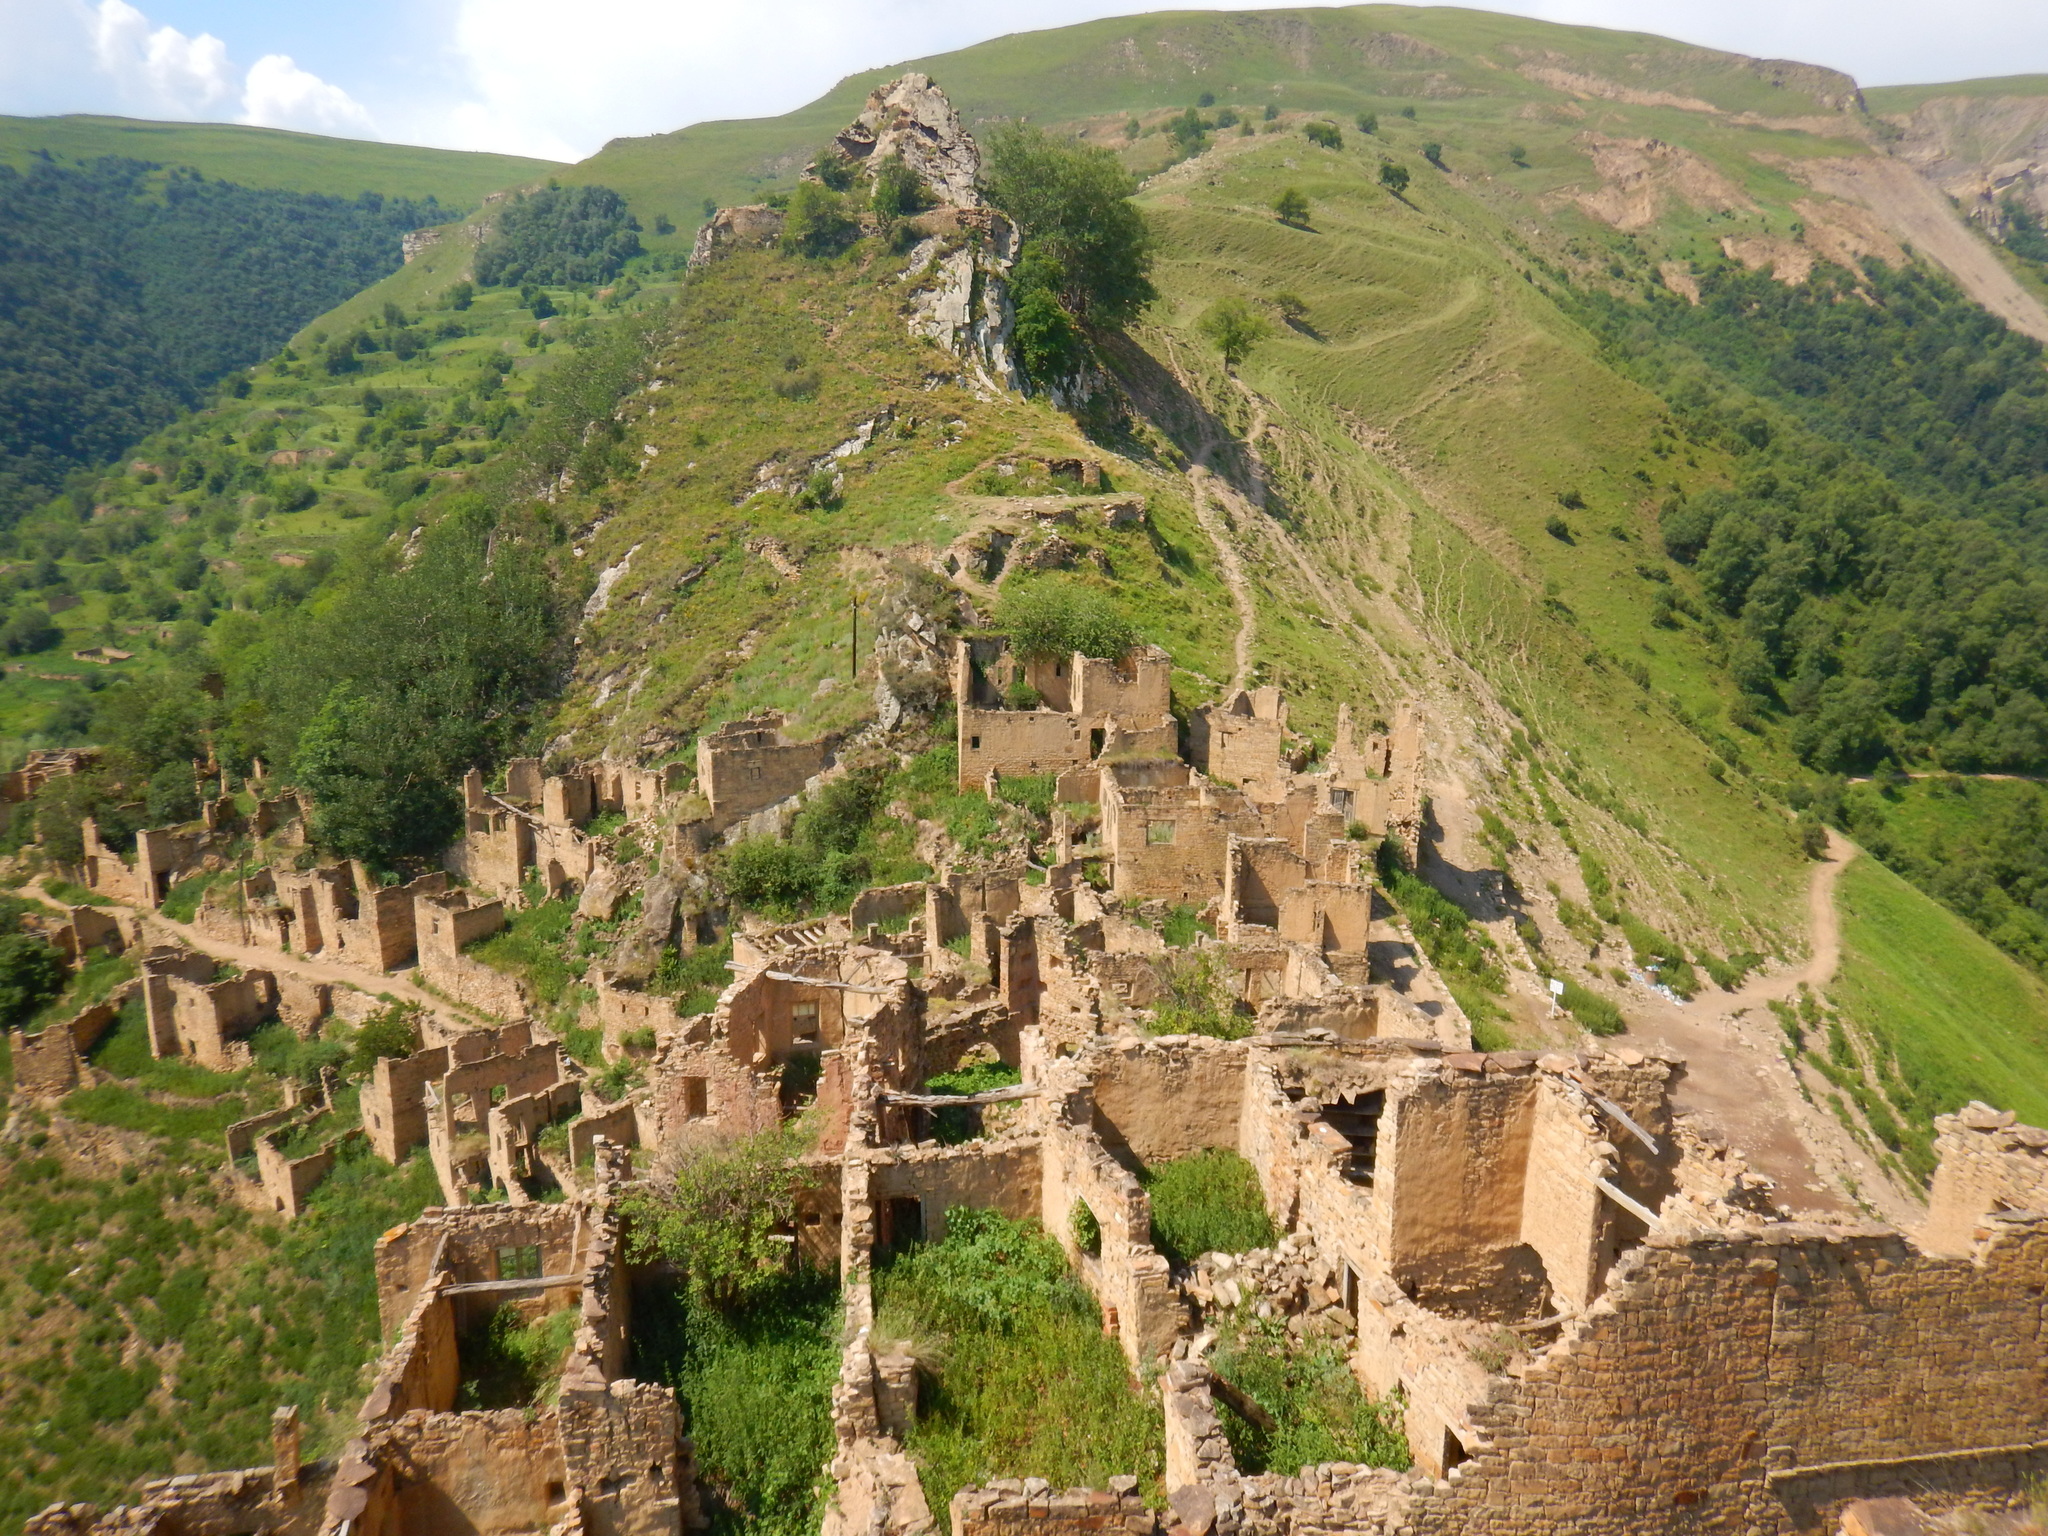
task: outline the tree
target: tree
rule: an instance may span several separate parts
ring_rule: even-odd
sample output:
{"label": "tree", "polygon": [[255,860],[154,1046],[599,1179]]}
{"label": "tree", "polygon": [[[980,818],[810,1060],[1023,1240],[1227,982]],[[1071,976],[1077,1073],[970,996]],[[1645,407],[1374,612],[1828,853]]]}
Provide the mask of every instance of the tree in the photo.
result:
{"label": "tree", "polygon": [[563,285],[608,282],[617,276],[626,261],[640,253],[639,226],[618,192],[600,185],[568,188],[550,187],[507,204],[491,239],[477,253],[474,266],[477,282],[486,286],[533,284]]}
{"label": "tree", "polygon": [[816,258],[836,254],[858,235],[858,223],[848,212],[840,195],[821,183],[806,181],[799,184],[791,196],[786,213],[781,245],[785,252]]}
{"label": "tree", "polygon": [[173,760],[165,763],[150,776],[146,796],[146,813],[149,825],[159,827],[182,824],[196,819],[200,809],[192,766],[188,760]]}
{"label": "tree", "polygon": [[1324,121],[1313,121],[1304,125],[1302,132],[1310,141],[1322,147],[1334,150],[1341,148],[1342,140],[1341,131],[1335,123]]}
{"label": "tree", "polygon": [[1310,200],[1296,188],[1290,187],[1282,191],[1273,204],[1274,210],[1280,222],[1298,227],[1306,226],[1311,210]]}
{"label": "tree", "polygon": [[0,937],[0,1026],[24,1025],[36,1012],[62,992],[66,978],[65,964],[59,952],[41,935],[17,932]]}
{"label": "tree", "polygon": [[1271,330],[1267,323],[1244,299],[1232,296],[1219,299],[1201,317],[1197,327],[1221,352],[1227,369],[1234,369]]}
{"label": "tree", "polygon": [[1062,659],[1076,653],[1107,660],[1119,660],[1139,642],[1135,628],[1104,594],[1066,576],[1048,576],[1024,585],[1004,584],[995,615],[996,627],[1008,636],[1014,652],[1027,659]]}
{"label": "tree", "polygon": [[1432,141],[1425,143],[1422,148],[1423,157],[1430,163],[1440,169],[1444,169],[1442,158],[1442,146],[1440,142]]}
{"label": "tree", "polygon": [[931,207],[934,199],[924,180],[898,157],[892,156],[876,167],[870,205],[874,212],[886,219],[912,215]]}
{"label": "tree", "polygon": [[776,1285],[791,1254],[786,1234],[796,1221],[798,1195],[813,1176],[798,1162],[814,1141],[814,1128],[802,1118],[734,1142],[705,1142],[684,1147],[675,1157],[673,1171],[656,1177],[627,1198],[630,1240],[635,1260],[667,1259],[683,1271],[692,1300],[732,1312]]}
{"label": "tree", "polygon": [[1521,143],[1515,143],[1508,146],[1507,157],[1511,163],[1522,168],[1527,168],[1527,150]]}
{"label": "tree", "polygon": [[1356,125],[1361,134],[1372,135],[1376,134],[1378,125],[1376,114],[1369,112],[1360,112],[1356,118]]}
{"label": "tree", "polygon": [[1378,180],[1397,198],[1404,195],[1410,180],[1410,174],[1405,166],[1390,161],[1381,163]]}
{"label": "tree", "polygon": [[992,133],[986,145],[985,175],[989,199],[1015,221],[1030,248],[1060,265],[1062,306],[1079,322],[1118,325],[1130,321],[1157,296],[1148,275],[1153,261],[1150,238],[1143,215],[1130,201],[1138,183],[1110,151],[1058,141],[1033,125],[1009,124]]}
{"label": "tree", "polygon": [[457,282],[450,290],[450,307],[458,312],[468,310],[473,304],[475,286],[468,278]]}

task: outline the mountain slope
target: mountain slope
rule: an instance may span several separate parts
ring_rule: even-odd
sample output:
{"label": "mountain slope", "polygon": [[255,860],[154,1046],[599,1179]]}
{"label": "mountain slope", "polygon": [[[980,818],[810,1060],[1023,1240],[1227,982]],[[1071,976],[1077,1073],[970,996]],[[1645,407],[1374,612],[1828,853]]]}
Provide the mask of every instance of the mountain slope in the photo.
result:
{"label": "mountain slope", "polygon": [[178,124],[86,115],[44,117],[0,116],[0,163],[23,169],[43,153],[70,164],[110,156],[193,168],[208,177],[248,187],[354,198],[364,193],[422,201],[433,198],[450,207],[473,207],[488,193],[543,178],[560,167],[553,162],[513,156],[369,142],[229,124]]}
{"label": "mountain slope", "polygon": [[[1840,752],[1942,750],[1899,714],[1845,737],[1832,711],[1874,674],[1865,636],[1976,601],[1936,590],[1922,607],[1786,558],[1786,611],[1760,641],[1763,602],[1665,525],[1670,512],[1738,493],[1766,517],[1792,466],[1882,476],[1871,444],[1811,407],[1811,377],[1746,372],[1686,329],[1746,283],[1785,297],[1787,331],[1876,308],[1874,349],[1900,345],[1911,303],[1832,309],[1831,274],[1926,247],[1864,183],[1904,175],[1842,75],[1643,38],[1448,10],[1372,7],[1342,11],[1146,17],[1010,38],[925,63],[972,119],[1029,108],[1143,172],[1162,298],[1129,333],[1098,338],[1116,392],[1077,419],[1046,400],[978,390],[950,354],[910,336],[900,311],[924,279],[912,261],[870,240],[831,260],[742,251],[691,278],[644,361],[652,389],[613,412],[614,466],[551,494],[588,611],[554,749],[669,759],[719,721],[774,706],[801,732],[854,728],[874,714],[876,623],[890,655],[910,609],[961,603],[957,623],[984,622],[1006,582],[1045,562],[1109,593],[1173,659],[1183,702],[1213,697],[1238,677],[1285,686],[1303,732],[1326,743],[1339,703],[1372,717],[1417,694],[1427,707],[1434,819],[1424,869],[1479,918],[1507,969],[1485,1026],[1534,1044],[1571,1029],[1547,1017],[1547,978],[1569,976],[1648,1030],[1670,1005],[1645,986],[1643,966],[1730,976],[1804,951],[1812,770]],[[783,191],[876,75],[775,122],[716,124],[613,145],[561,179],[618,188],[651,229],[652,267],[681,253],[698,207]],[[1874,1075],[1840,1110],[1903,1173],[1958,1092],[2012,1098],[2013,1051],[1943,1081],[1895,1082],[1879,1065],[1915,1057],[1925,1013],[1870,985],[1841,997]],[[1840,529],[1878,569],[1991,570],[1960,541],[1977,492],[1962,483],[1896,489],[1876,525]],[[1001,490],[1004,463],[1092,456],[1147,521],[1058,524],[1061,549]],[[399,303],[411,314],[450,303],[473,252],[458,228],[428,255],[299,333],[304,347]],[[2015,267],[1934,197],[1951,268],[1911,267],[1933,311],[1972,313],[1949,278],[1985,292]],[[1269,330],[1240,370],[1225,369],[1199,322],[1219,298],[1247,302]],[[2039,353],[2014,340],[2013,385],[1962,426],[2024,432]],[[1990,324],[1907,392],[1936,413],[2005,332]],[[1989,533],[2018,595],[1983,622],[2031,635],[2033,557]],[[2014,971],[2014,1029],[2048,1048],[2048,1009]],[[1983,676],[1987,711],[2038,692],[2017,661]],[[2030,477],[1993,466],[2015,528],[2031,526]],[[1876,370],[1841,348],[1822,357],[1822,383],[1845,389]],[[1950,540],[1935,563],[1885,545],[1903,524]],[[1843,949],[1865,959],[1891,950],[1850,910]],[[1775,1088],[1838,1095],[1806,1057]],[[1310,200],[1306,220],[1282,225],[1271,207],[1288,187]],[[1171,121],[1207,91],[1211,126],[1176,133]],[[392,485],[399,527],[432,512]],[[1989,666],[1970,646],[1931,632],[1920,640]],[[1323,148],[1302,132],[1327,114],[1339,143]],[[1908,1123],[1883,1138],[1876,1092]],[[933,563],[952,570],[957,599],[931,589]],[[994,558],[1016,536],[1032,561]],[[2007,309],[2032,326],[2025,288]]]}

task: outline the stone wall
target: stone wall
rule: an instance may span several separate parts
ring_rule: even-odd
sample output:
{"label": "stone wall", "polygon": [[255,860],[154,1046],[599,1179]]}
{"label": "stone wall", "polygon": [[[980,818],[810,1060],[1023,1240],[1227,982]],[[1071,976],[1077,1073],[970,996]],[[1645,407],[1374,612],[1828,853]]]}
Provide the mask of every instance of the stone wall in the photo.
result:
{"label": "stone wall", "polygon": [[67,1022],[51,1025],[36,1035],[22,1031],[11,1036],[15,1090],[32,1097],[59,1098],[84,1082],[85,1056],[114,1023],[123,1004],[139,990],[139,983],[129,983],[103,1002],[84,1009]]}
{"label": "stone wall", "polygon": [[921,1232],[928,1241],[944,1237],[947,1211],[957,1207],[995,1210],[1018,1220],[1042,1215],[1040,1150],[1036,1136],[1024,1135],[945,1146],[934,1143],[879,1147],[866,1152],[869,1197],[875,1202],[917,1200]]}
{"label": "stone wall", "polygon": [[1000,777],[1025,777],[1060,773],[1090,762],[1092,754],[1088,730],[1079,716],[1045,709],[1017,710],[963,708],[958,715],[959,788],[964,792],[982,791],[992,773]]}
{"label": "stone wall", "polygon": [[429,985],[460,1004],[501,1019],[516,1020],[529,1016],[530,1000],[523,982],[463,954],[463,947],[504,927],[505,918],[502,900],[472,905],[465,891],[418,896],[415,903],[415,927],[420,977]]}
{"label": "stone wall", "polygon": [[2016,1115],[1974,1102],[1955,1115],[1936,1118],[1938,1165],[1931,1191],[1928,1218],[1917,1239],[1928,1252],[1959,1256],[1972,1252],[1984,1231],[1988,1215],[2003,1211],[2048,1211],[2048,1131],[2018,1124]]}
{"label": "stone wall", "polygon": [[1156,1536],[1167,1528],[1164,1517],[1147,1507],[1133,1477],[1114,1479],[1110,1489],[1052,1490],[1044,1479],[997,1480],[984,1488],[965,1488],[956,1493],[949,1508],[953,1536],[1118,1536]]}
{"label": "stone wall", "polygon": [[1080,1059],[1093,1084],[1093,1125],[1109,1145],[1125,1147],[1149,1166],[1211,1147],[1237,1149],[1244,1092],[1245,1047],[1240,1043],[1189,1036],[1147,1040],[1129,1036],[1095,1045]]}
{"label": "stone wall", "polygon": [[832,761],[827,741],[791,742],[782,734],[782,716],[766,713],[730,723],[700,737],[697,744],[697,786],[710,805],[713,825],[722,827],[795,796]]}

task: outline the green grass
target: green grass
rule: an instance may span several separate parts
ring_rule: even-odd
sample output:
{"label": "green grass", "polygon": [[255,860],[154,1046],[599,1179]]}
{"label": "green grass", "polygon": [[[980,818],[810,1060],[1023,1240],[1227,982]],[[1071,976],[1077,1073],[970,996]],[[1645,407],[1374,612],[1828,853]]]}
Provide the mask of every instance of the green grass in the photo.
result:
{"label": "green grass", "polygon": [[570,930],[575,915],[576,898],[565,895],[508,913],[507,926],[467,947],[468,957],[526,982],[538,1002],[556,1004],[582,976],[584,966],[567,953]]}
{"label": "green grass", "polygon": [[188,877],[175,884],[160,904],[159,909],[165,917],[173,921],[189,924],[193,921],[208,890],[229,874],[226,870],[199,873]]}
{"label": "green grass", "polygon": [[1163,1469],[1163,1434],[1157,1397],[1134,1384],[1118,1345],[1103,1335],[1096,1302],[1069,1272],[1061,1249],[1033,1223],[1012,1221],[995,1213],[957,1208],[948,1212],[946,1238],[897,1256],[876,1274],[876,1340],[905,1343],[923,1364],[918,1421],[907,1441],[930,1509],[945,1510],[957,1489],[1002,1477],[1044,1476],[1054,1487],[1103,1487],[1112,1475],[1136,1474],[1156,1503]]}
{"label": "green grass", "polygon": [[1885,1054],[1895,1059],[1923,1137],[1927,1119],[1976,1098],[2015,1111],[2030,1124],[2048,1124],[2048,1088],[2041,1065],[2048,1056],[2048,987],[1952,914],[1870,858],[1858,858],[1841,873],[1835,890],[1842,930],[1842,959],[1828,994]]}
{"label": "green grass", "polygon": [[1153,1244],[1172,1264],[1188,1265],[1205,1252],[1240,1253],[1275,1243],[1279,1234],[1268,1213],[1256,1170],[1238,1153],[1225,1149],[1209,1149],[1145,1169],[1140,1178],[1150,1196]]}
{"label": "green grass", "polygon": [[1411,1459],[1397,1403],[1375,1403],[1362,1389],[1340,1349],[1328,1341],[1309,1345],[1288,1336],[1282,1319],[1258,1319],[1242,1314],[1232,1319],[1210,1362],[1220,1377],[1250,1397],[1277,1422],[1270,1430],[1243,1417],[1219,1397],[1218,1414],[1240,1471],[1294,1476],[1304,1466],[1336,1461],[1407,1470]]}
{"label": "green grass", "polygon": [[[1016,1085],[1022,1081],[1019,1070],[998,1061],[981,1063],[928,1077],[924,1086],[924,1093],[970,1095]],[[939,1108],[933,1112],[933,1137],[944,1144],[959,1144],[973,1138],[980,1121],[979,1111],[971,1106],[958,1109]]]}
{"label": "green grass", "polygon": [[823,1472],[833,1453],[829,1403],[839,1364],[840,1299],[833,1279],[806,1269],[787,1277],[736,1317],[690,1303],[676,1286],[651,1279],[635,1288],[631,1374],[676,1389],[702,1477],[717,1494],[710,1511],[713,1531],[723,1536],[809,1536],[817,1530],[830,1489]]}
{"label": "green grass", "polygon": [[456,1399],[457,1412],[521,1407],[554,1401],[558,1391],[560,1371],[572,1341],[579,1315],[577,1308],[565,1307],[528,1322],[515,1305],[499,1306],[458,1338],[457,1345],[462,1372]]}
{"label": "green grass", "polygon": [[65,1172],[58,1160],[37,1150],[40,1134],[0,1151],[0,1243],[10,1257],[0,1284],[0,1532],[13,1536],[25,1517],[55,1499],[117,1503],[134,1479],[198,1468],[260,1465],[268,1453],[270,1415],[281,1402],[299,1405],[308,1428],[307,1455],[328,1454],[352,1433],[364,1366],[379,1347],[371,1250],[378,1234],[440,1199],[432,1169],[423,1152],[396,1170],[363,1151],[337,1168],[292,1226],[239,1210],[197,1167],[134,1165],[103,1178]]}
{"label": "green grass", "polygon": [[394,198],[434,196],[452,209],[474,208],[486,193],[543,178],[558,169],[557,163],[513,156],[380,143],[237,125],[170,123],[78,114],[49,117],[0,117],[0,161],[23,169],[39,150],[70,162],[111,155],[197,168],[211,178],[245,186],[353,198],[366,191]]}

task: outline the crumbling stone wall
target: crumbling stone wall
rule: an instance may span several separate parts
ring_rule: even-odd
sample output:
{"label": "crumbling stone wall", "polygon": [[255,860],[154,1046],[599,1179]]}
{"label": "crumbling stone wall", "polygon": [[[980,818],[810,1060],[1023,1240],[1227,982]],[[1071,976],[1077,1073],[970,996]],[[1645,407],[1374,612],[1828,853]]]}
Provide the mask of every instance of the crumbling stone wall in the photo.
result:
{"label": "crumbling stone wall", "polygon": [[965,1488],[956,1493],[949,1508],[953,1536],[1102,1536],[1106,1532],[1135,1536],[1154,1536],[1168,1527],[1162,1516],[1146,1506],[1135,1477],[1114,1478],[1109,1489],[1052,1490],[1044,1479],[998,1479],[983,1488]]}
{"label": "crumbling stone wall", "polygon": [[927,1240],[939,1240],[945,1235],[947,1211],[956,1207],[996,1210],[1017,1220],[1042,1215],[1040,1149],[1035,1135],[1020,1135],[951,1146],[927,1143],[875,1147],[862,1154],[867,1166],[869,1199],[879,1202],[916,1200],[920,1206],[919,1229]]}
{"label": "crumbling stone wall", "polygon": [[1189,752],[1190,762],[1209,776],[1237,785],[1262,802],[1284,797],[1289,769],[1282,756],[1288,731],[1287,707],[1278,688],[1268,686],[1250,690],[1237,689],[1221,702],[1200,706],[1190,717]]}
{"label": "crumbling stone wall", "polygon": [[1093,1085],[1093,1126],[1108,1145],[1126,1147],[1145,1164],[1154,1165],[1210,1148],[1238,1149],[1243,1101],[1246,1046],[1192,1035],[1153,1040],[1128,1036],[1095,1044],[1078,1059]]}
{"label": "crumbling stone wall", "polygon": [[1986,1227],[1986,1218],[2001,1211],[2048,1211],[2048,1131],[2018,1124],[2016,1115],[1973,1102],[1958,1113],[1936,1118],[1938,1167],[1931,1187],[1928,1218],[1916,1237],[1927,1252],[1955,1256],[1972,1252]]}
{"label": "crumbling stone wall", "polygon": [[530,1014],[530,1001],[523,983],[461,953],[464,946],[497,931],[506,923],[502,900],[473,904],[465,891],[417,896],[415,903],[415,927],[420,975],[425,982],[462,1005],[502,1019],[517,1020]]}
{"label": "crumbling stone wall", "polygon": [[79,1086],[84,1079],[86,1054],[115,1022],[123,1005],[139,991],[139,983],[129,983],[103,1002],[84,1009],[67,1022],[52,1025],[37,1034],[14,1033],[11,1043],[15,1091],[34,1098],[59,1098]]}
{"label": "crumbling stone wall", "polygon": [[697,747],[697,786],[710,805],[713,827],[720,828],[786,800],[802,791],[808,781],[827,767],[832,757],[827,741],[791,742],[782,733],[783,718],[771,712],[728,723],[698,739]]}
{"label": "crumbling stone wall", "polygon": [[151,951],[143,960],[142,988],[153,1054],[157,1057],[188,1057],[214,1070],[238,1070],[252,1061],[245,1038],[267,1020],[277,1017],[278,989],[273,974],[256,969],[235,977],[214,981],[217,963],[209,956],[174,948]]}

